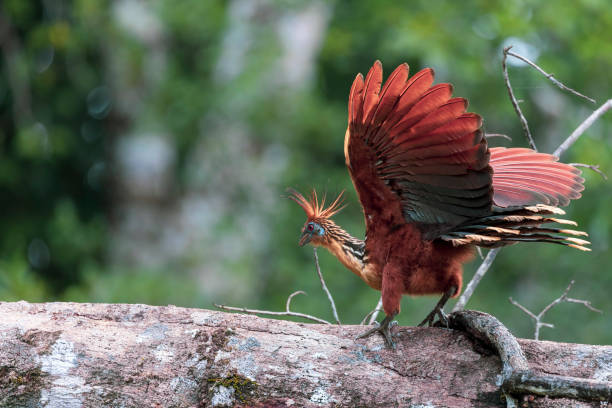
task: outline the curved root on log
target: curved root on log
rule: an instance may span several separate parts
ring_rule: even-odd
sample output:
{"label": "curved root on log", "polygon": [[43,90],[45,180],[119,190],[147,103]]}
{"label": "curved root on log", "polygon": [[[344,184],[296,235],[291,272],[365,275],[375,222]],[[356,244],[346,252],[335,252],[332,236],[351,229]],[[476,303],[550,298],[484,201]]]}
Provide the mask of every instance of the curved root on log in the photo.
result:
{"label": "curved root on log", "polygon": [[548,374],[538,374],[530,369],[526,358],[517,340],[499,320],[492,316],[482,312],[468,310],[454,313],[449,316],[451,327],[462,330],[496,350],[503,364],[502,377],[502,388],[505,393],[511,395],[534,395],[557,398],[564,398],[601,401],[612,401],[612,382]]}

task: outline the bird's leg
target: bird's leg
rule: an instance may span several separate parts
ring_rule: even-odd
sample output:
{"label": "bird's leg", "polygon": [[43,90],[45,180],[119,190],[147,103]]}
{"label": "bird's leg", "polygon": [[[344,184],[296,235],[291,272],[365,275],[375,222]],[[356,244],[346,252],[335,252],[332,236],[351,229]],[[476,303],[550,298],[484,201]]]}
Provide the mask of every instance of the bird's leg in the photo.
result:
{"label": "bird's leg", "polygon": [[379,331],[383,336],[387,345],[391,348],[395,349],[395,344],[392,340],[392,335],[390,329],[397,323],[392,320],[397,314],[386,315],[386,316],[380,324],[376,323],[377,326],[368,330],[357,337],[357,339],[369,337],[371,335]]}
{"label": "bird's leg", "polygon": [[449,324],[447,316],[442,309],[449,299],[449,298],[453,296],[457,290],[457,287],[451,286],[443,295],[434,308],[427,316],[417,327],[422,327],[427,323],[430,328],[433,324],[436,314],[444,326],[448,327]]}
{"label": "bird's leg", "polygon": [[400,304],[403,287],[403,282],[400,267],[391,262],[387,262],[383,268],[382,275],[381,294],[383,306],[386,315],[382,322],[378,326],[371,329],[357,337],[362,338],[367,337],[376,332],[380,332],[383,336],[388,347],[395,348],[390,329],[394,325],[393,318],[400,312]]}

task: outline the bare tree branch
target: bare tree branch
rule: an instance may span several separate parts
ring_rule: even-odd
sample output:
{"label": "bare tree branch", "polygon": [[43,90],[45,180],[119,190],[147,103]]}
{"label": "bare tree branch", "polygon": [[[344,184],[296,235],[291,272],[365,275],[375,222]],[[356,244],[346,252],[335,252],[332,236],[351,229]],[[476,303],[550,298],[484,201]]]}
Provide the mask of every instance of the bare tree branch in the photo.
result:
{"label": "bare tree branch", "polygon": [[263,310],[253,309],[249,309],[242,307],[236,307],[221,305],[213,303],[214,306],[222,310],[235,311],[241,312],[249,314],[257,314],[273,316],[290,316],[302,318],[320,323],[327,324],[331,324],[331,323],[323,319],[310,315],[297,312],[290,311],[290,304],[293,297],[299,294],[308,295],[303,291],[296,291],[289,295],[286,304],[286,310],[283,312],[279,312]]}
{"label": "bare tree branch", "polygon": [[588,168],[597,173],[605,180],[609,179],[608,178],[606,174],[602,171],[600,170],[600,166],[598,165],[592,165],[580,163],[567,163],[570,165],[576,167],[583,167]]}
{"label": "bare tree branch", "polygon": [[509,141],[512,141],[512,138],[509,136],[504,134],[494,133],[485,133],[485,136],[487,139],[496,137],[503,138]]}
{"label": "bare tree branch", "polygon": [[589,309],[596,312],[602,313],[602,311],[593,307],[589,301],[571,298],[567,296],[575,281],[572,280],[562,295],[549,304],[537,315],[536,315],[510,297],[509,301],[531,317],[535,324],[534,339],[539,341],[539,335],[540,327],[545,327],[554,328],[553,324],[542,322],[542,319],[547,312],[555,306],[562,302],[578,303],[583,305]]}
{"label": "bare tree branch", "polygon": [[569,92],[573,94],[589,101],[592,103],[597,103],[594,99],[584,95],[573,89],[568,87],[556,79],[553,74],[550,74],[546,72],[536,64],[531,61],[525,57],[510,51],[509,52],[510,46],[505,53],[518,59],[530,65],[547,78],[554,84],[561,89]]}
{"label": "bare tree branch", "polygon": [[382,295],[381,295],[373,312],[368,323],[370,325],[371,325],[376,322],[379,313],[382,309],[383,302],[382,297]]}
{"label": "bare tree branch", "polygon": [[[296,312],[290,310],[291,301],[293,297],[299,294],[308,295],[303,291],[296,291],[289,295],[286,304],[286,308],[284,312],[273,311],[254,309],[250,309],[243,307],[236,307],[217,304],[212,304],[216,307],[223,310],[243,312],[249,314],[256,314],[272,316],[289,316],[302,318],[324,324],[331,324],[329,321],[307,314]],[[336,307],[331,294],[326,285],[320,269],[316,247],[314,249],[314,253],[316,269],[318,275],[323,289],[327,295],[331,305],[333,314],[337,324],[341,325],[337,312]]]}
{"label": "bare tree branch", "polygon": [[334,300],[330,292],[327,287],[321,272],[318,259],[317,248],[313,247],[316,269],[322,288],[326,294],[330,302],[334,318],[337,324],[341,325],[338,315]]}
{"label": "bare tree branch", "polygon": [[359,325],[372,325],[376,320],[379,313],[382,309],[382,295],[378,300],[377,304],[374,309],[367,314],[366,315],[362,320]]}
{"label": "bare tree branch", "polygon": [[554,156],[559,157],[572,146],[584,132],[597,120],[605,113],[612,108],[612,99],[608,99],[607,101],[596,110],[576,128],[568,138],[552,153]]}
{"label": "bare tree branch", "polygon": [[468,284],[456,303],[453,308],[453,312],[455,312],[463,310],[479,283],[486,273],[490,267],[497,255],[501,248],[495,248],[490,250],[485,258]]}
{"label": "bare tree branch", "polygon": [[481,260],[484,260],[485,256],[483,255],[482,248],[478,246],[476,246],[476,250]]}
{"label": "bare tree branch", "polygon": [[506,86],[508,92],[513,106],[521,122],[522,127],[526,137],[530,145],[533,150],[537,151],[537,147],[529,129],[528,123],[521,110],[518,102],[514,94],[510,81],[506,62],[509,51],[512,47],[512,46],[505,47],[503,51],[502,66],[504,78]]}

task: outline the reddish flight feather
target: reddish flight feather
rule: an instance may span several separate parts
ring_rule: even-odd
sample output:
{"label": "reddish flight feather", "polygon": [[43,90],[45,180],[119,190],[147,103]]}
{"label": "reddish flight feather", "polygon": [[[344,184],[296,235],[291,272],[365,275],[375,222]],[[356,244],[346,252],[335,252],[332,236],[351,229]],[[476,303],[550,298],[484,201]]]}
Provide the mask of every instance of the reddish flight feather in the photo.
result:
{"label": "reddish flight feather", "polygon": [[584,179],[580,177],[580,170],[565,164],[557,162],[557,158],[551,155],[521,148],[510,149],[502,148],[490,148],[491,156],[490,163],[493,169],[493,183],[494,195],[493,200],[495,204],[502,207],[519,206],[541,203],[555,206],[559,205],[564,206],[568,204],[571,199],[577,199],[581,197],[580,192],[584,190]]}
{"label": "reddish flight feather", "polygon": [[[408,79],[408,67],[405,63],[396,68],[381,88],[382,78],[382,65],[377,60],[368,73],[365,80],[358,74],[353,84],[349,98],[349,126],[345,143],[346,160],[354,183],[366,212],[377,211],[385,206],[374,197],[384,198],[376,190],[390,190],[399,202],[406,222],[419,224],[427,231],[427,225],[445,224],[449,229],[467,220],[466,213],[475,214],[473,207],[474,201],[485,204],[480,206],[482,216],[491,211],[493,205],[503,207],[536,204],[566,205],[570,199],[578,198],[582,187],[578,171],[565,164],[557,163],[552,156],[525,149],[489,149],[481,131],[482,121],[478,115],[466,112],[467,102],[464,98],[452,98],[452,86],[448,84],[432,85],[434,74],[432,69],[424,69]],[[374,173],[380,182],[370,179]],[[543,173],[541,177],[533,177],[539,173]]]}

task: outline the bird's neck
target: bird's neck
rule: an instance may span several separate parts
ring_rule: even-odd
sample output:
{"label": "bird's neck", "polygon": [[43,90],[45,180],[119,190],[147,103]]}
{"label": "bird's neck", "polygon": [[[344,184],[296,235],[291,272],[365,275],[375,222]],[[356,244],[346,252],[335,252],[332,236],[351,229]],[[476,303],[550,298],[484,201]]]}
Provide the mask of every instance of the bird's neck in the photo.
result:
{"label": "bird's neck", "polygon": [[365,255],[365,242],[352,236],[334,223],[330,222],[326,227],[326,233],[327,237],[321,245],[325,247],[344,265],[358,276],[363,278],[362,274],[367,263]]}

